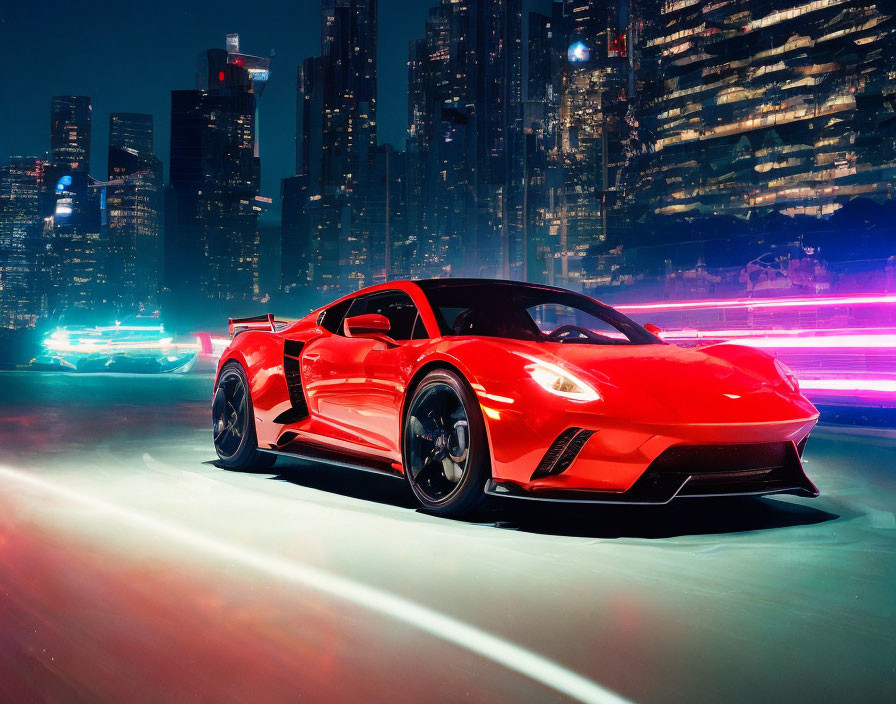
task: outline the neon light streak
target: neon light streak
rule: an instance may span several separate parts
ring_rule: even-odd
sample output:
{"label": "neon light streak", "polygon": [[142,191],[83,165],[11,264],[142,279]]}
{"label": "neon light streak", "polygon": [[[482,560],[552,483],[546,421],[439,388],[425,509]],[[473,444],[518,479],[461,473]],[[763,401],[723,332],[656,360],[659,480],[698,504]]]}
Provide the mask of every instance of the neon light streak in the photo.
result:
{"label": "neon light streak", "polygon": [[896,295],[857,295],[855,296],[833,296],[810,298],[772,299],[740,299],[697,301],[690,301],[621,305],[613,307],[622,312],[655,311],[668,310],[734,308],[749,308],[756,309],[843,306],[878,304],[896,304]]}
{"label": "neon light streak", "polygon": [[747,346],[762,349],[878,349],[888,349],[896,351],[896,334],[871,335],[861,334],[839,335],[808,337],[787,337],[771,336],[762,338],[733,340],[723,343]]}
{"label": "neon light streak", "polygon": [[858,377],[854,378],[836,378],[800,379],[800,388],[805,391],[838,391],[851,393],[872,392],[877,393],[896,394],[896,379],[882,379]]}
{"label": "neon light streak", "polygon": [[764,338],[769,337],[803,336],[808,337],[825,337],[863,334],[870,336],[896,335],[896,328],[843,328],[753,329],[738,329],[700,330],[687,328],[679,330],[664,330],[659,335],[662,339],[687,340],[731,340],[735,338],[750,337]]}
{"label": "neon light streak", "polygon": [[175,343],[162,341],[154,342],[136,342],[120,343],[96,340],[88,340],[75,343],[67,343],[55,340],[46,340],[43,345],[49,350],[72,353],[120,352],[142,350],[161,350],[196,351],[200,350],[200,345],[195,343]]}

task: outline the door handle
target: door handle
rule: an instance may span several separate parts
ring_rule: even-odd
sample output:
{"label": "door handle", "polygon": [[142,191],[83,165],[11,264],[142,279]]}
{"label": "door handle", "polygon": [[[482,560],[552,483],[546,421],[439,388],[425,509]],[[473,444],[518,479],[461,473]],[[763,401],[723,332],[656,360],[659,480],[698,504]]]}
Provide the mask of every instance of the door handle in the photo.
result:
{"label": "door handle", "polygon": [[310,361],[314,361],[319,359],[320,357],[320,353],[314,352],[310,352],[312,353],[307,353],[303,355],[303,359],[306,359]]}

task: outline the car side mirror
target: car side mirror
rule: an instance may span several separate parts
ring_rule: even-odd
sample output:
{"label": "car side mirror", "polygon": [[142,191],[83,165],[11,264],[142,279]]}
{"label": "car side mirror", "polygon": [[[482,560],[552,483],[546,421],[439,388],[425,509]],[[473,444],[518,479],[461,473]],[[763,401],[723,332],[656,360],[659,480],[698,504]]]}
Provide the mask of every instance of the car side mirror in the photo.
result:
{"label": "car side mirror", "polygon": [[659,327],[651,323],[644,324],[644,329],[650,333],[656,336],[660,336],[662,329]]}
{"label": "car side mirror", "polygon": [[384,342],[393,346],[399,344],[388,335],[391,327],[390,321],[384,315],[372,313],[374,314],[364,314],[346,318],[344,322],[344,330],[346,337],[353,338],[366,338]]}

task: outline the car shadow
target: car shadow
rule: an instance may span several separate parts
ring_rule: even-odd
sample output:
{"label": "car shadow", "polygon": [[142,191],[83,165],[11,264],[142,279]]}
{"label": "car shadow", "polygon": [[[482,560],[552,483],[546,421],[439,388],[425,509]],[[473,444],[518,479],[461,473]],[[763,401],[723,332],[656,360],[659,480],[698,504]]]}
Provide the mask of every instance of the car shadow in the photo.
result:
{"label": "car shadow", "polygon": [[624,506],[538,503],[540,502],[504,500],[508,505],[499,507],[497,526],[536,534],[572,537],[607,538],[668,538],[685,536],[750,532],[819,524],[839,519],[838,514],[803,504],[771,497],[721,497],[717,498],[681,499],[662,506]]}
{"label": "car shadow", "polygon": [[266,470],[265,474],[274,474],[273,479],[355,499],[404,508],[412,509],[420,507],[403,477],[392,477],[376,473],[280,457],[272,469]]}
{"label": "car shadow", "polygon": [[[738,497],[682,499],[660,506],[625,506],[552,503],[492,497],[477,514],[460,522],[493,526],[499,529],[562,537],[613,538],[668,538],[685,536],[750,532],[819,524],[839,519],[840,515],[799,502],[773,497]],[[400,478],[289,458],[279,458],[274,467],[258,472],[275,480],[364,501],[422,511],[406,483]]]}

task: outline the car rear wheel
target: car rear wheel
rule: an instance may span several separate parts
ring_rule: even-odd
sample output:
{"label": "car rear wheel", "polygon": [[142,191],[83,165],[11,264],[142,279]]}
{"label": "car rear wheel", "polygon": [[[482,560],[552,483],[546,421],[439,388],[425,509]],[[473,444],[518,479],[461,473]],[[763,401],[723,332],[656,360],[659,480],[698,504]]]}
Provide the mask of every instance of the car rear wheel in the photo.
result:
{"label": "car rear wheel", "polygon": [[484,486],[490,475],[490,463],[484,423],[478,402],[473,392],[459,376],[449,370],[439,369],[428,373],[417,387],[407,406],[403,428],[403,462],[406,477],[415,496],[427,510],[440,515],[455,517],[467,515],[476,509],[485,498]]}
{"label": "car rear wheel", "polygon": [[225,468],[238,470],[263,469],[272,466],[276,459],[275,455],[258,451],[251,397],[248,391],[249,385],[243,368],[236,362],[227,362],[219,375],[214,397],[212,412],[214,445],[219,458],[219,464]]}

